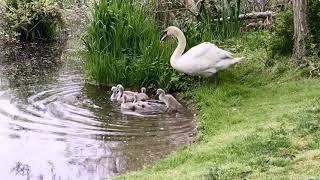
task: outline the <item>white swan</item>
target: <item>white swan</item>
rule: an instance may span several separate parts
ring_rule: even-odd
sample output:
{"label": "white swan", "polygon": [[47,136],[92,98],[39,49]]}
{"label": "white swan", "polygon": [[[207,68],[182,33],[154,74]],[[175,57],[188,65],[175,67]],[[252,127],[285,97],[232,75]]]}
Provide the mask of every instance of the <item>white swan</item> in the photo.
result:
{"label": "white swan", "polygon": [[112,101],[116,101],[118,97],[117,91],[117,87],[113,86],[111,89],[112,95],[110,97],[111,102]]}
{"label": "white swan", "polygon": [[170,63],[172,67],[178,71],[191,75],[208,77],[213,75],[219,71],[228,68],[228,67],[241,61],[244,57],[237,58],[233,56],[233,54],[217,47],[215,44],[207,42],[202,43],[190,49],[185,53],[183,55],[186,45],[186,39],[182,31],[178,28],[174,26],[169,26],[171,27],[166,28],[162,35],[160,41],[162,42],[169,36],[175,36],[178,40],[178,45],[172,55],[170,59]]}
{"label": "white swan", "polygon": [[167,108],[167,111],[170,112],[179,112],[183,111],[183,107],[173,96],[169,94],[165,94],[165,91],[161,89],[157,89],[157,95],[159,95],[159,100],[164,102]]}

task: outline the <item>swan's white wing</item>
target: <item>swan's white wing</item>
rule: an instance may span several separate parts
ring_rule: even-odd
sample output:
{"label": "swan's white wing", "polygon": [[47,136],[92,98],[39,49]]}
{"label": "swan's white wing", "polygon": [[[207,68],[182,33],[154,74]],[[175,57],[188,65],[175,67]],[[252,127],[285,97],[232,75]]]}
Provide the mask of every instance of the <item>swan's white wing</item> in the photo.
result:
{"label": "swan's white wing", "polygon": [[229,52],[219,48],[215,45],[211,43],[202,43],[192,48],[183,55],[182,56],[177,64],[177,68],[176,69],[181,71],[182,72],[193,75],[201,75],[208,76],[215,73],[220,69],[218,63],[225,60],[229,60],[234,58],[232,53]]}
{"label": "swan's white wing", "polygon": [[183,56],[187,57],[191,59],[208,58],[212,59],[212,61],[225,59],[232,58],[233,58],[233,54],[232,53],[219,48],[214,44],[213,43],[205,42],[204,42],[188,50]]}

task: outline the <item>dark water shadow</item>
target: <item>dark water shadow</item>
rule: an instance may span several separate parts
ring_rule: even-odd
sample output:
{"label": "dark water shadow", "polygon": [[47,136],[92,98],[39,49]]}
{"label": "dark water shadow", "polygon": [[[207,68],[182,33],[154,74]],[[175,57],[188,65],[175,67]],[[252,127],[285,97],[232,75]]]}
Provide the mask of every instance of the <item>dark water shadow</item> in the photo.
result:
{"label": "dark water shadow", "polygon": [[2,58],[0,59],[1,75],[1,88],[10,88],[15,90],[16,95],[20,97],[20,99],[24,99],[34,93],[37,89],[41,89],[45,85],[49,83],[53,83],[58,75],[58,70],[61,68],[62,64],[61,56],[67,41],[63,41],[55,43],[51,44],[33,43],[3,43],[2,47],[0,47],[2,52]]}

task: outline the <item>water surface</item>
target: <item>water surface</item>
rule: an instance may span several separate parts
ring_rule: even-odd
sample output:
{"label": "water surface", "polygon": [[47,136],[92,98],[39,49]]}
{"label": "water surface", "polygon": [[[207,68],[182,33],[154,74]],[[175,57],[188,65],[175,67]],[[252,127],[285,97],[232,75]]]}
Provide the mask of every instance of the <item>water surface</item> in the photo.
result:
{"label": "water surface", "polygon": [[160,114],[145,117],[122,114],[118,106],[109,102],[110,91],[86,84],[80,69],[82,62],[75,53],[74,43],[70,40],[55,45],[35,44],[19,44],[9,45],[0,44],[0,160],[0,179],[16,180],[31,179],[88,180],[105,179],[127,171],[140,169],[145,165],[162,158],[180,146],[191,143],[196,128],[194,116],[190,113],[180,114]]}

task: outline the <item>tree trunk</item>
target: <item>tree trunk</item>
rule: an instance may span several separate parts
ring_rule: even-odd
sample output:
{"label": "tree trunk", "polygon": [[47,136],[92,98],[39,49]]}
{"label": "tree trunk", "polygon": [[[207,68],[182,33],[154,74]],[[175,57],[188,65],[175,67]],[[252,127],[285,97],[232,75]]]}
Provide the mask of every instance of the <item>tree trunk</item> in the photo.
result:
{"label": "tree trunk", "polygon": [[293,55],[294,63],[298,66],[307,62],[306,55],[306,40],[308,31],[307,26],[306,18],[307,4],[307,0],[293,0],[294,21],[294,50]]}

